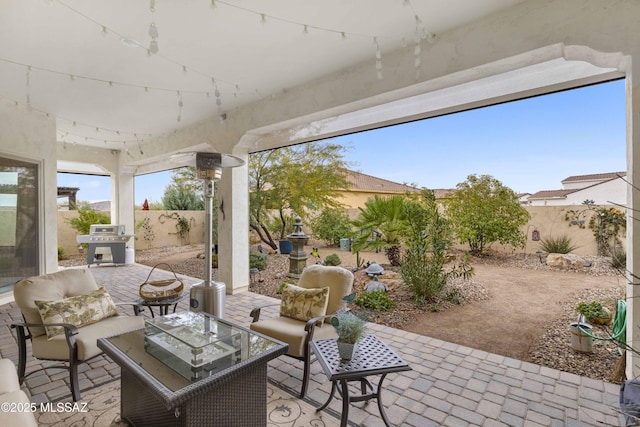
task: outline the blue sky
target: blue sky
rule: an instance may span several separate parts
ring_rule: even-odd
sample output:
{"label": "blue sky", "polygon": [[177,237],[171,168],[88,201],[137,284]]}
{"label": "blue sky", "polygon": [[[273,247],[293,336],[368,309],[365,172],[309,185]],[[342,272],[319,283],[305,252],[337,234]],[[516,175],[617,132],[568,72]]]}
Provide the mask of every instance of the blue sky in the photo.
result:
{"label": "blue sky", "polygon": [[[470,174],[489,174],[517,192],[533,192],[561,188],[561,180],[569,176],[626,170],[625,119],[625,98],[624,79],[614,82],[493,106],[366,132],[338,137],[331,140],[351,147],[344,158],[348,161],[358,163],[352,168],[367,174],[397,182],[416,183],[419,187],[438,188],[453,188]],[[104,177],[58,174],[58,186],[80,187],[78,201],[97,201],[110,199],[109,179]],[[165,186],[171,181],[171,171],[135,177],[135,202],[140,206],[146,197],[150,201],[161,201]]]}

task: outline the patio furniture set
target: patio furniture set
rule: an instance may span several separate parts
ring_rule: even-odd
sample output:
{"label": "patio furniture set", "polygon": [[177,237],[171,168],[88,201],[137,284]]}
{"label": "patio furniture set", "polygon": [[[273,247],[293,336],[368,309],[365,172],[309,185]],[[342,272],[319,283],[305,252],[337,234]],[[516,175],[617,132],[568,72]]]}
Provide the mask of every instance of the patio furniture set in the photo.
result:
{"label": "patio furniture set", "polygon": [[[134,316],[120,315],[106,290],[98,287],[89,269],[72,269],[22,280],[15,285],[13,295],[25,321],[11,324],[17,333],[19,354],[17,381],[21,385],[26,375],[27,341],[31,342],[33,356],[38,359],[60,361],[68,371],[73,402],[82,399],[78,381],[78,365],[104,353],[121,367],[121,418],[133,425],[176,426],[206,425],[214,420],[221,425],[267,425],[267,370],[269,361],[283,354],[304,361],[304,375],[300,395],[303,399],[308,386],[310,363],[315,355],[332,386],[329,398],[317,411],[325,409],[338,391],[343,400],[341,426],[347,426],[349,403],[377,399],[380,414],[386,425],[390,425],[380,398],[384,380],[389,373],[411,370],[410,366],[374,335],[365,335],[351,361],[340,359],[330,317],[345,305],[343,298],[351,292],[354,275],[345,268],[316,265],[306,268],[299,279],[292,308],[283,298],[280,317],[260,320],[261,306],[250,313],[253,321],[248,329],[203,312],[176,312],[176,306],[186,295],[159,301],[139,300],[129,304],[134,307]],[[361,396],[351,396],[348,382],[360,382]],[[373,375],[381,375],[376,388],[367,378]],[[151,319],[141,316],[144,306],[151,310]],[[158,307],[160,316],[153,315],[153,307]],[[323,295],[324,300],[317,302],[318,295]]]}

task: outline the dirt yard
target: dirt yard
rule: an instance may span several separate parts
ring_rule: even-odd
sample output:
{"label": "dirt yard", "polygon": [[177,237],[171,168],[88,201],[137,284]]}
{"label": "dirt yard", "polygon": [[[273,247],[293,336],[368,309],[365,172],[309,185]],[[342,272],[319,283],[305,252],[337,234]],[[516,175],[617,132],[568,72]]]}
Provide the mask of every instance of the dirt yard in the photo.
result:
{"label": "dirt yard", "polygon": [[567,272],[528,270],[506,266],[474,264],[474,281],[481,283],[488,289],[491,297],[485,300],[451,307],[441,312],[424,313],[416,322],[405,326],[405,330],[480,349],[526,361],[529,350],[536,339],[545,329],[551,320],[563,315],[563,303],[568,300],[575,294],[585,290],[618,288],[623,286],[624,280],[618,276],[593,276],[575,272]]}

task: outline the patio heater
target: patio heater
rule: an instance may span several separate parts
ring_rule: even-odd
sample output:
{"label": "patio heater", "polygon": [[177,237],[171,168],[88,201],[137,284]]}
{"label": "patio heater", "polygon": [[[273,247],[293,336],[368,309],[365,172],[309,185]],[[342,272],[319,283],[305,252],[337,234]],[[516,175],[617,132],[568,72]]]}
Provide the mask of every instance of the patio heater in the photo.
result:
{"label": "patio heater", "polygon": [[198,312],[203,311],[220,318],[224,318],[226,286],[223,282],[212,281],[212,222],[214,187],[214,181],[220,180],[223,167],[236,167],[244,164],[243,160],[233,156],[219,153],[199,152],[196,155],[196,165],[197,177],[203,180],[205,204],[205,249],[204,254],[205,270],[205,277],[203,282],[192,285],[190,289],[190,305],[191,311]]}

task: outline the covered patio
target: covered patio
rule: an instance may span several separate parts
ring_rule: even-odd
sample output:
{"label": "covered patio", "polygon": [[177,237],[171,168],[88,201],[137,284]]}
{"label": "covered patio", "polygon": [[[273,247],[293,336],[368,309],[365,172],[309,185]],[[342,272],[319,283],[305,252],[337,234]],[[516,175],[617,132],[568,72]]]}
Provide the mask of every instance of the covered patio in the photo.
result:
{"label": "covered patio", "polygon": [[[377,335],[412,366],[413,370],[389,375],[384,388],[383,401],[386,412],[393,425],[422,427],[427,426],[583,426],[624,425],[618,404],[619,386],[462,346],[376,324],[369,324],[369,332]],[[137,297],[138,284],[148,276],[150,267],[136,264],[119,267],[106,266],[90,268],[99,285],[104,285],[116,301],[130,301]],[[52,370],[32,375],[25,381],[33,402],[69,401],[69,391],[66,372]],[[302,363],[283,356],[270,362],[267,380],[294,395],[298,396],[302,374]],[[121,368],[107,357],[100,356],[81,369],[80,384],[83,390],[117,379]],[[250,320],[249,313],[253,307],[274,300],[254,293],[246,292],[227,296],[225,318],[247,327]],[[8,324],[21,315],[13,302],[0,307],[0,318],[4,319],[0,335],[0,356],[17,363],[17,346]],[[317,362],[312,365],[312,375],[306,402],[317,408],[327,400],[331,386]],[[375,404],[354,403],[349,413],[350,425],[383,426]],[[328,413],[339,423],[341,401],[336,398],[328,408]],[[188,310],[188,300],[179,303],[178,310]],[[200,280],[184,277],[186,285]],[[30,359],[33,368],[40,362]]]}
{"label": "covered patio", "polygon": [[[13,183],[3,187],[15,201],[17,237],[13,247],[0,253],[4,267],[20,266],[8,279],[57,271],[57,226],[56,173],[63,171],[111,176],[111,221],[134,229],[134,177],[183,166],[190,153],[205,151],[231,154],[247,161],[249,153],[412,121],[621,78],[626,82],[627,179],[634,184],[640,171],[640,44],[637,37],[640,3],[634,0],[476,0],[436,1],[338,0],[265,2],[261,0],[225,1],[151,2],[55,0],[12,0],[2,4],[0,18],[0,166],[18,176]],[[618,420],[610,406],[616,400],[617,387],[386,328],[374,330],[405,356],[415,370],[395,376],[387,405],[394,422],[416,425],[468,424],[615,425]],[[223,171],[218,193],[225,209],[218,209],[220,280],[226,284],[228,316],[245,324],[247,309],[258,296],[247,293],[249,281],[248,170],[247,165]],[[627,343],[639,349],[640,289],[634,276],[640,269],[640,223],[629,215],[627,228],[628,312]],[[137,266],[107,271],[113,276],[99,279],[125,300],[136,290],[125,285],[140,273]],[[16,315],[9,286],[0,297],[5,324]],[[56,386],[30,385],[35,399],[49,399]],[[8,328],[2,335],[2,356],[16,359]],[[628,186],[628,213],[640,210],[637,187]],[[640,375],[640,362],[628,352],[627,377]],[[321,374],[313,376],[311,398],[323,393]],[[275,362],[272,377],[286,386],[291,376],[281,374]],[[369,419],[368,411],[360,411],[360,422]]]}

